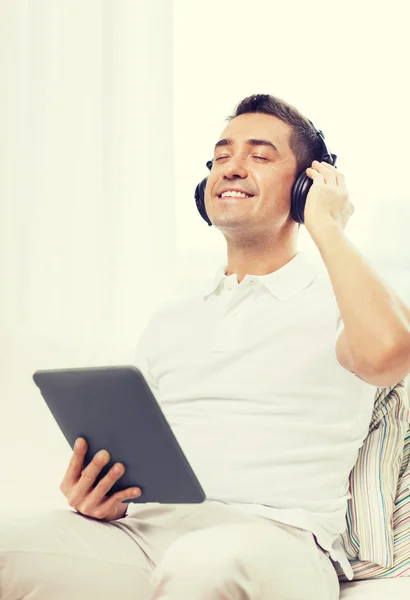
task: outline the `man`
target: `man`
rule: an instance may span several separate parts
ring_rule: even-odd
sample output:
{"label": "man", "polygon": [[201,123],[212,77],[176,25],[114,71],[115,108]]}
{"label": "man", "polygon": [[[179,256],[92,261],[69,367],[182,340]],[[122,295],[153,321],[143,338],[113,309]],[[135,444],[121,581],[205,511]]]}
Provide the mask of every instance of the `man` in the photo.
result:
{"label": "man", "polygon": [[[61,511],[35,519],[19,519],[2,525],[0,543],[7,548],[0,563],[0,598],[42,600],[133,598],[140,600],[336,600],[340,590],[332,560],[340,562],[348,576],[352,575],[338,539],[345,527],[348,478],[369,425],[376,386],[392,386],[410,371],[410,310],[388,285],[378,276],[343,232],[353,210],[342,173],[327,163],[314,161],[316,134],[308,121],[294,108],[279,99],[258,94],[242,101],[217,142],[205,193],[205,206],[209,221],[223,233],[227,243],[227,262],[201,294],[162,306],[150,320],[137,347],[136,364],[145,375],[208,497],[201,505],[136,505],[125,516],[126,508],[120,501],[138,495],[138,489],[128,489],[107,499],[106,493],[125,469],[117,464],[94,489],[93,482],[110,457],[103,451],[83,470],[86,442],[80,439],[60,488],[75,512]],[[322,257],[324,270],[309,263],[297,249],[298,224],[290,216],[291,191],[296,177],[304,169],[313,182],[305,206],[304,223]]]}

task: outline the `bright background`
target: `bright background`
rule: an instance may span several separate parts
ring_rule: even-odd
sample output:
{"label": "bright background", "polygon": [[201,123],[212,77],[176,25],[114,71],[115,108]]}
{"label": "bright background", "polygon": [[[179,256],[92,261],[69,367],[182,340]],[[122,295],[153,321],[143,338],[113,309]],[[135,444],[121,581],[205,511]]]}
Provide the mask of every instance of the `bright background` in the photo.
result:
{"label": "bright background", "polygon": [[[29,507],[66,506],[58,487],[71,453],[31,377],[38,369],[132,364],[134,349],[145,323],[156,307],[169,298],[185,294],[211,274],[225,257],[225,242],[218,230],[208,227],[195,210],[194,187],[208,173],[205,164],[236,103],[252,93],[272,93],[294,104],[322,130],[345,175],[356,211],[345,232],[392,286],[410,303],[410,193],[407,184],[410,92],[407,83],[409,49],[406,1],[391,0],[388,5],[348,0],[338,5],[318,0],[275,3],[268,0],[251,5],[242,0],[195,2],[188,0],[0,0],[0,8],[0,254],[0,421],[1,483],[0,506]],[[303,226],[298,247],[318,259],[318,252]]]}

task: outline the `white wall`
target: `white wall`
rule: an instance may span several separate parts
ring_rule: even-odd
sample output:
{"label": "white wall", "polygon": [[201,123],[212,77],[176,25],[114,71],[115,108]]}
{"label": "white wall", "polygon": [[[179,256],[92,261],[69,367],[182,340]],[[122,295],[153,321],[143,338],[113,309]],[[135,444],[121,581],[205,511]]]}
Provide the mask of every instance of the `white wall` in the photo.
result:
{"label": "white wall", "polygon": [[0,453],[1,457],[0,504],[42,505],[55,503],[59,497],[57,485],[68,463],[69,450],[31,377],[35,370],[133,363],[133,349],[150,314],[172,291],[175,268],[175,238],[173,192],[172,129],[172,5],[166,0],[86,0],[2,0],[0,7],[0,132]]}

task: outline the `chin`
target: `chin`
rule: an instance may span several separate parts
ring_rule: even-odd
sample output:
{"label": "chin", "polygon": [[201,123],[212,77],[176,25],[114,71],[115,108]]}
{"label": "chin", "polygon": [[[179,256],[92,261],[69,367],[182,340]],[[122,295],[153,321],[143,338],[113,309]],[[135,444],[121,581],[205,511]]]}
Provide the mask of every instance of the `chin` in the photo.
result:
{"label": "chin", "polygon": [[234,226],[245,225],[250,221],[246,216],[232,215],[222,215],[218,214],[218,215],[209,216],[211,221],[214,226],[225,226],[229,227]]}

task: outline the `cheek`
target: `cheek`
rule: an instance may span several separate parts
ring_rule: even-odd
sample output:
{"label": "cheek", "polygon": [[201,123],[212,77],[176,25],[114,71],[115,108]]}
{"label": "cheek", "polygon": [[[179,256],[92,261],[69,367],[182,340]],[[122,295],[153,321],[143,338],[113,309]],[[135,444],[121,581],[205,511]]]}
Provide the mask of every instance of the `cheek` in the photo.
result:
{"label": "cheek", "polygon": [[266,210],[272,213],[284,213],[289,212],[291,200],[291,191],[293,184],[293,179],[289,178],[281,179],[276,183],[272,182],[261,189],[262,200]]}

